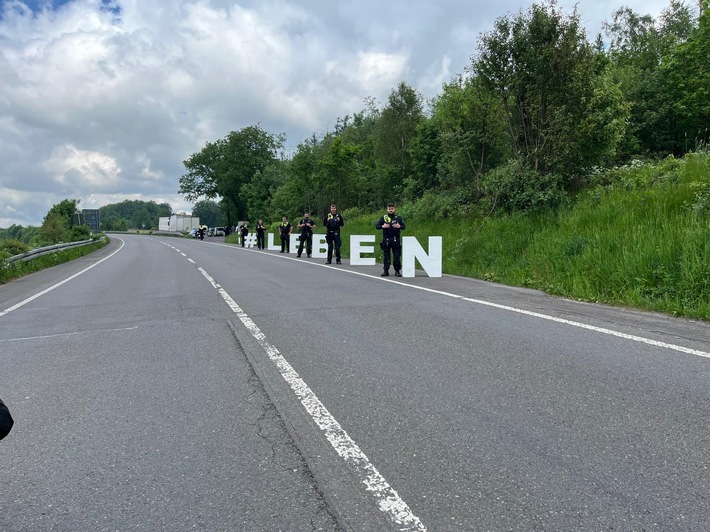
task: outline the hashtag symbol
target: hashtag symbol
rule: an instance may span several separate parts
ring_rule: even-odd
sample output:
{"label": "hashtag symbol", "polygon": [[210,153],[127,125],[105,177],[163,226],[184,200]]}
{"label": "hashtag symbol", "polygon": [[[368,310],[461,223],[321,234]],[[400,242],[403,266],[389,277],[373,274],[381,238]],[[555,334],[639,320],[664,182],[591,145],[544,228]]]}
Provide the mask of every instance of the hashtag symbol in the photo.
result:
{"label": "hashtag symbol", "polygon": [[245,240],[245,246],[248,247],[252,247],[255,245],[256,241],[256,233],[248,233],[248,234]]}

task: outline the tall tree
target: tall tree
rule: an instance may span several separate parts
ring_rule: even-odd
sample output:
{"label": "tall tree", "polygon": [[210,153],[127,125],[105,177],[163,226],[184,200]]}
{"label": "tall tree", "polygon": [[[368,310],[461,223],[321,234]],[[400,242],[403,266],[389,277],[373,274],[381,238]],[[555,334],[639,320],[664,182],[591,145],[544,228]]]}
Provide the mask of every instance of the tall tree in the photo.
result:
{"label": "tall tree", "polygon": [[710,12],[707,8],[709,0],[704,0],[696,28],[685,42],[678,44],[673,53],[669,55],[659,69],[660,91],[668,100],[665,128],[669,133],[667,149],[677,154],[694,149],[699,145],[707,146],[710,138]]}
{"label": "tall tree", "polygon": [[210,200],[203,200],[195,203],[192,212],[192,216],[200,218],[200,224],[209,226],[210,227],[222,226],[224,222],[220,206],[217,202]]}
{"label": "tall tree", "polygon": [[627,112],[618,89],[607,75],[605,64],[587,41],[575,10],[571,16],[565,16],[557,9],[555,0],[542,4],[533,4],[528,11],[497,19],[494,30],[484,35],[479,44],[478,56],[474,62],[474,72],[499,99],[505,111],[512,151],[537,172],[557,173],[572,177],[586,168],[600,163],[613,154],[624,127]]}
{"label": "tall tree", "polygon": [[193,201],[203,197],[210,199],[221,197],[228,203],[229,212],[242,219],[247,213],[247,207],[242,192],[242,187],[251,181],[258,172],[263,173],[266,167],[276,161],[278,152],[283,149],[285,138],[283,134],[274,134],[264,131],[259,124],[231,132],[224,138],[208,144],[200,151],[192,155],[183,163],[188,172],[180,178],[180,186],[179,193],[184,194],[187,200]]}
{"label": "tall tree", "polygon": [[344,141],[341,137],[335,137],[328,144],[325,150],[319,166],[318,178],[320,195],[318,205],[325,213],[333,201],[340,206],[351,205],[355,203],[355,199],[358,195],[357,186],[357,159],[359,150],[357,146]]}
{"label": "tall tree", "polygon": [[247,208],[247,212],[246,219],[255,224],[257,220],[261,219],[267,222],[274,220],[278,220],[281,216],[276,216],[271,211],[272,196],[274,192],[285,180],[284,169],[285,163],[280,161],[269,165],[265,168],[263,172],[257,171],[251,181],[243,186],[242,190]]}
{"label": "tall tree", "polygon": [[664,74],[659,70],[665,58],[672,55],[674,48],[688,39],[694,27],[693,14],[688,6],[677,0],[672,0],[657,20],[649,15],[641,15],[624,6],[613,13],[612,22],[604,22],[603,28],[609,40],[608,56],[611,61],[614,79],[618,81],[625,99],[630,104],[630,117],[619,155],[622,160],[641,154],[667,153],[673,150],[673,142],[669,140],[669,129],[675,128],[672,117],[673,100],[668,97]]}
{"label": "tall tree", "polygon": [[44,218],[40,229],[39,236],[43,242],[52,244],[71,240],[71,234],[70,229],[73,223],[73,218],[78,209],[78,206],[81,200],[73,199],[65,199],[60,202],[52,206]]}
{"label": "tall tree", "polygon": [[318,169],[319,152],[322,150],[319,142],[315,135],[305,140],[298,145],[296,151],[288,165],[287,172],[289,178],[280,191],[275,195],[274,206],[278,212],[292,216],[308,211],[314,211],[318,204],[318,192],[315,182]]}
{"label": "tall tree", "polygon": [[382,111],[377,122],[374,137],[375,156],[384,171],[380,178],[380,195],[379,200],[383,202],[400,197],[404,189],[405,182],[411,170],[410,151],[410,144],[416,135],[417,127],[423,118],[423,106],[421,96],[411,87],[402,81],[396,89],[392,90],[389,96],[387,104]]}
{"label": "tall tree", "polygon": [[443,91],[434,104],[433,121],[440,132],[441,156],[438,166],[439,178],[442,184],[449,188],[466,185],[478,190],[482,174],[503,163],[510,155],[506,134],[506,116],[500,100],[496,94],[486,89],[481,79],[476,76],[466,77],[460,76],[443,86]]}

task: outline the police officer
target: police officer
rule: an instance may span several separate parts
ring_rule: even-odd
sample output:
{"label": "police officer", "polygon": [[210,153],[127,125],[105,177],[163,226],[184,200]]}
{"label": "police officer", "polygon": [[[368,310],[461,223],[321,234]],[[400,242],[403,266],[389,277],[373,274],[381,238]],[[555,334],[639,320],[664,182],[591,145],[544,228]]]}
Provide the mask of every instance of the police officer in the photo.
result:
{"label": "police officer", "polygon": [[257,248],[261,250],[265,250],[265,234],[266,228],[263,220],[261,218],[257,224],[256,230],[257,236]]}
{"label": "police officer", "polygon": [[282,218],[282,222],[279,227],[279,234],[281,242],[281,253],[290,253],[290,236],[292,232],[292,226],[285,215]]}
{"label": "police officer", "polygon": [[384,255],[383,260],[384,272],[380,275],[384,277],[389,276],[389,270],[391,262],[391,254],[393,257],[393,264],[395,272],[395,276],[401,277],[401,246],[400,231],[406,228],[403,219],[395,213],[395,206],[392,202],[387,205],[387,214],[383,215],[376,224],[376,229],[382,230],[383,239],[380,245]]}
{"label": "police officer", "polygon": [[241,247],[245,247],[245,241],[249,234],[249,231],[247,226],[247,222],[244,222],[240,229],[241,241]]}
{"label": "police officer", "polygon": [[327,259],[326,264],[332,264],[333,249],[335,246],[336,264],[341,264],[341,252],[340,254],[341,244],[340,227],[344,226],[344,220],[341,214],[337,212],[337,208],[335,204],[330,205],[330,212],[324,218],[323,222],[326,229],[327,255]]}
{"label": "police officer", "polygon": [[301,231],[300,237],[300,241],[297,256],[301,257],[305,243],[307,255],[310,259],[312,251],[312,241],[313,229],[316,225],[314,221],[310,217],[309,213],[305,211],[304,217],[296,227]]}

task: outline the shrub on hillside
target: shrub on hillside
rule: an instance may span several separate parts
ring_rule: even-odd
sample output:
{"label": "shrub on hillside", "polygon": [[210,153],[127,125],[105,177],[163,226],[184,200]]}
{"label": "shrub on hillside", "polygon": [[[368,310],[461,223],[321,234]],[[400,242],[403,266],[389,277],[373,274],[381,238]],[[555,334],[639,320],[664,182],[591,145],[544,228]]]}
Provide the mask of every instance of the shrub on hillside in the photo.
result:
{"label": "shrub on hillside", "polygon": [[517,161],[512,161],[493,170],[483,177],[483,187],[485,198],[491,209],[500,210],[511,213],[558,207],[566,200],[566,194],[562,187],[563,180],[559,176],[552,174],[541,174]]}
{"label": "shrub on hillside", "polygon": [[[467,215],[475,206],[470,193],[463,189],[458,189],[451,191],[427,191],[422,196],[406,207],[406,215],[420,220],[429,219],[444,219],[454,217]],[[404,210],[399,210],[400,214],[405,214]]]}
{"label": "shrub on hillside", "polygon": [[7,253],[7,257],[22,254],[28,252],[31,248],[26,244],[18,240],[12,239],[0,241],[0,252]]}
{"label": "shrub on hillside", "polygon": [[87,240],[91,238],[91,228],[87,225],[75,225],[71,227],[70,234],[71,241],[76,241]]}

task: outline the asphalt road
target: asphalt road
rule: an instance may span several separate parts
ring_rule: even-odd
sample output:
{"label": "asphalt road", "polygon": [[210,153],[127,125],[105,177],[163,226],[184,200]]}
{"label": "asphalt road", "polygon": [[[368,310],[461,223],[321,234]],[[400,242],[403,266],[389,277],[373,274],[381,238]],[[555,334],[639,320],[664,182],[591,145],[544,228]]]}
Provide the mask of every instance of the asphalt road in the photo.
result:
{"label": "asphalt road", "polygon": [[615,530],[710,531],[709,421],[710,324],[549,297],[536,292],[450,276],[381,279],[378,267],[325,266],[324,261],[224,245],[220,239],[192,240],[152,236],[121,236],[92,256],[0,286],[0,395],[15,416],[16,428],[0,445],[0,530]]}

